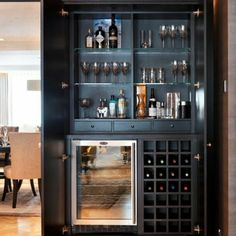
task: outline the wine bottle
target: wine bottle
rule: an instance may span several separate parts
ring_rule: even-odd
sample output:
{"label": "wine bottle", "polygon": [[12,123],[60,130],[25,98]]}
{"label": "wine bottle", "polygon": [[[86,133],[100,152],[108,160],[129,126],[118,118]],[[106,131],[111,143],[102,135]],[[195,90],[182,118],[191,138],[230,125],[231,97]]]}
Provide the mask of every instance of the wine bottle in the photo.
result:
{"label": "wine bottle", "polygon": [[113,13],[111,19],[111,24],[109,28],[109,48],[117,48],[118,46],[118,30],[116,25],[115,24],[115,16]]}
{"label": "wine bottle", "polygon": [[105,48],[105,32],[102,28],[102,26],[99,26],[97,31],[95,33],[96,44],[96,48]]}
{"label": "wine bottle", "polygon": [[157,114],[156,101],[156,99],[154,93],[154,88],[151,88],[151,95],[149,99],[149,104],[148,113],[149,117],[155,118]]}
{"label": "wine bottle", "polygon": [[126,118],[126,99],[124,93],[124,92],[121,88],[118,100],[118,118]]}
{"label": "wine bottle", "polygon": [[94,45],[93,35],[90,28],[89,27],[87,35],[85,37],[85,48],[93,48],[94,47],[93,43]]}

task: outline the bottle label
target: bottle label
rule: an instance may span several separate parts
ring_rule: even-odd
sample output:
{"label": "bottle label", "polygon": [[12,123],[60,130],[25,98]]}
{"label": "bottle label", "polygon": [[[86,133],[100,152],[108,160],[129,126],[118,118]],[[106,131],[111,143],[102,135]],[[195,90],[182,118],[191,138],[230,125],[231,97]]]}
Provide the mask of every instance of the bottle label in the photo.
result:
{"label": "bottle label", "polygon": [[91,37],[87,37],[86,42],[86,47],[88,48],[92,48],[93,46],[93,38]]}
{"label": "bottle label", "polygon": [[112,118],[116,117],[116,103],[109,103],[109,107],[110,117]]}
{"label": "bottle label", "polygon": [[117,36],[111,36],[110,35],[109,40],[113,41],[117,41],[118,40]]}
{"label": "bottle label", "polygon": [[105,38],[101,35],[101,32],[99,32],[99,33],[96,37],[96,41],[98,42],[99,46],[97,47],[101,48],[102,46],[102,42],[103,42]]}
{"label": "bottle label", "polygon": [[124,118],[125,116],[125,99],[120,98],[118,101],[118,115],[120,118]]}
{"label": "bottle label", "polygon": [[150,107],[149,110],[149,116],[152,117],[156,117],[157,113],[157,109],[153,107]]}

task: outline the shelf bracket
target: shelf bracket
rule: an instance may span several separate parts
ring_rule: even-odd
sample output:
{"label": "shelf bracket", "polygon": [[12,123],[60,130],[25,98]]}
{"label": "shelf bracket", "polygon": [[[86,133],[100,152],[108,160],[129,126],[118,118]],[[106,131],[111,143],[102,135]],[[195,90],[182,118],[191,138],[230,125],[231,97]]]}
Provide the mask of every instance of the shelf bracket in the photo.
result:
{"label": "shelf bracket", "polygon": [[68,16],[69,14],[69,12],[64,10],[63,7],[59,12],[60,15],[64,17],[64,16]]}
{"label": "shelf bracket", "polygon": [[71,157],[69,155],[63,154],[61,158],[63,162],[69,159]]}

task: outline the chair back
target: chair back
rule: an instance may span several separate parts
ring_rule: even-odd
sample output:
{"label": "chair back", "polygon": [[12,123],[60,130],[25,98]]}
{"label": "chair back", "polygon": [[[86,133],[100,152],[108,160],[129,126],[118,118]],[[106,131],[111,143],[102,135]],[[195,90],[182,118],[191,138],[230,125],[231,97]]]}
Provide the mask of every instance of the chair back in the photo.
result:
{"label": "chair back", "polygon": [[15,132],[11,133],[10,131],[9,135],[11,162],[11,172],[12,179],[37,179],[41,178],[41,162],[40,133],[23,133],[21,132],[17,133]]}

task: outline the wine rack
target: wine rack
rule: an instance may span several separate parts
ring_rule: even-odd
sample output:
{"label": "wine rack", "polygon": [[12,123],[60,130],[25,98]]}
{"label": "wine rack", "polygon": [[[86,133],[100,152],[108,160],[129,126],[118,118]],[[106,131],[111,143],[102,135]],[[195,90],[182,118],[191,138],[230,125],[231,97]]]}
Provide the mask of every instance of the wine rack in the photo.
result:
{"label": "wine rack", "polygon": [[191,157],[192,155],[191,140],[145,140],[143,143],[143,179],[144,183],[143,206],[144,204],[143,213],[143,233],[152,234],[161,234],[165,233],[174,234],[186,233],[191,234],[193,226],[193,219],[192,194],[193,190],[192,185],[192,161]]}

